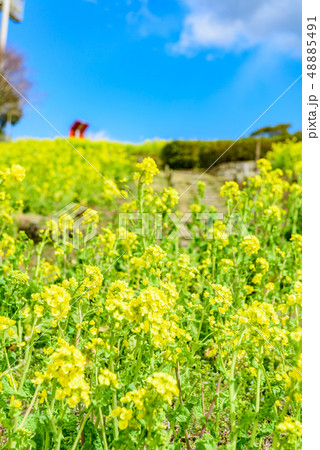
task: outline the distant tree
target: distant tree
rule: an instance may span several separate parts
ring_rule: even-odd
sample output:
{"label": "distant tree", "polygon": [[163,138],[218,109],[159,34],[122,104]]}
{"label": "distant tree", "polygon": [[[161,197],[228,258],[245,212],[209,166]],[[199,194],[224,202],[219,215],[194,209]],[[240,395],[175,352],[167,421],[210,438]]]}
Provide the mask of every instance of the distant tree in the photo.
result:
{"label": "distant tree", "polygon": [[275,126],[271,126],[263,127],[253,132],[250,136],[253,137],[269,137],[271,138],[279,136],[289,136],[290,134],[288,130],[291,126],[291,124],[285,123],[284,124],[280,124]]}
{"label": "distant tree", "polygon": [[300,131],[298,131],[293,134],[294,138],[298,141],[302,141],[302,132]]}
{"label": "distant tree", "polygon": [[[27,80],[23,57],[14,50],[10,50],[0,54],[0,131],[0,135],[4,133],[4,129],[7,123],[16,124],[21,118],[23,114],[23,109],[24,101],[19,93],[20,93],[27,98],[28,92],[32,84]],[[17,91],[12,87],[13,85],[17,90]]]}

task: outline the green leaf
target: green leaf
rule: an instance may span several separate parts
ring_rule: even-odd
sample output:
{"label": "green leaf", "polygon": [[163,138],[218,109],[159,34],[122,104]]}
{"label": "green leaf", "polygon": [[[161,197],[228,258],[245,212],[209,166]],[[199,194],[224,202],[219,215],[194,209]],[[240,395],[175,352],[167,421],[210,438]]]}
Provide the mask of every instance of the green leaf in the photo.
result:
{"label": "green leaf", "polygon": [[216,450],[217,445],[217,441],[214,439],[212,435],[208,434],[204,434],[203,438],[201,439],[197,439],[196,442],[196,450]]}
{"label": "green leaf", "polygon": [[[35,433],[33,437],[35,444],[33,448],[38,448],[36,449],[42,448],[43,443],[47,433],[49,433],[49,437],[50,435],[50,419],[48,415],[43,413],[37,415],[37,425],[35,430],[34,431]],[[28,423],[28,419],[26,423],[26,428],[28,428],[31,432],[31,429],[34,425],[34,423],[32,420],[29,428]]]}
{"label": "green leaf", "polygon": [[39,422],[39,418],[38,414],[33,414],[29,416],[28,417],[25,423],[24,427],[33,433],[37,430]]}
{"label": "green leaf", "polygon": [[64,421],[63,428],[64,434],[71,435],[76,435],[78,430],[78,426],[79,418],[76,416],[72,414],[67,414]]}
{"label": "green leaf", "polygon": [[182,444],[178,442],[174,443],[171,443],[166,447],[170,450],[181,450],[182,448]]}
{"label": "green leaf", "polygon": [[203,406],[199,405],[194,407],[193,412],[194,415],[197,420],[201,420],[204,417],[202,407]]}
{"label": "green leaf", "polygon": [[191,328],[190,329],[190,333],[192,337],[196,339],[198,334],[198,326],[196,324],[192,324]]}
{"label": "green leaf", "polygon": [[100,435],[97,430],[95,426],[91,420],[89,420],[86,424],[84,429],[85,437],[85,444],[82,448],[84,449],[82,450],[103,450],[104,448]]}
{"label": "green leaf", "polygon": [[176,421],[180,424],[186,424],[190,421],[191,417],[190,411],[184,406],[180,405],[177,410]]}
{"label": "green leaf", "polygon": [[26,395],[27,396],[31,398],[33,397],[35,391],[35,387],[33,383],[29,380],[26,380],[24,384],[23,391]]}
{"label": "green leaf", "polygon": [[23,390],[18,392],[10,386],[10,384],[6,377],[2,377],[3,392],[11,396],[13,395],[20,398],[28,398],[28,397],[27,393]]}
{"label": "green leaf", "polygon": [[256,416],[255,412],[248,410],[246,410],[243,414],[239,422],[239,426],[240,432],[246,435],[249,428],[251,427],[254,420]]}

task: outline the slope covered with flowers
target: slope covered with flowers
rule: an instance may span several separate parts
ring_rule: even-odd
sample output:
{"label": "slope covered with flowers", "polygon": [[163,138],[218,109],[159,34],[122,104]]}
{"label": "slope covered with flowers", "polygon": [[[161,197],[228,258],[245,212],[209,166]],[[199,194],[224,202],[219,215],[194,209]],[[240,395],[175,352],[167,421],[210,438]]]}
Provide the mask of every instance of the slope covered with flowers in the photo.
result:
{"label": "slope covered with flowers", "polygon": [[0,170],[12,165],[22,165],[28,175],[24,182],[19,186],[20,198],[23,202],[24,212],[30,212],[39,214],[50,215],[55,211],[71,202],[80,202],[86,205],[106,205],[111,192],[121,198],[121,193],[115,189],[114,179],[120,188],[123,180],[132,172],[137,154],[140,156],[149,153],[158,155],[165,142],[160,141],[146,141],[140,144],[131,144],[103,141],[92,141],[85,139],[57,139],[50,140],[23,139],[12,142],[0,142]]}
{"label": "slope covered with flowers", "polygon": [[[176,227],[179,221],[178,193],[172,187],[155,194],[150,185],[158,170],[153,160],[147,157],[135,170],[136,190],[128,192],[129,199],[119,209],[119,213],[126,213],[126,229],[115,224],[98,229],[98,214],[88,215],[87,228],[98,232],[84,245],[74,247],[72,218],[67,217],[68,225],[48,223],[38,244],[34,245],[23,232],[14,234],[13,211],[21,206],[17,193],[25,174],[24,167],[14,165],[0,173],[1,208],[0,223],[0,289],[1,301],[0,324],[1,350],[0,437],[3,448],[35,449],[160,449],[269,448],[298,449],[301,444],[301,185],[265,160],[258,161],[259,173],[241,188],[234,182],[227,182],[220,191],[226,202],[227,213],[221,218],[213,206],[202,205],[205,187],[200,181],[187,227],[188,237],[180,239]],[[161,224],[161,230],[152,226],[141,232],[141,225],[132,213],[147,214]]]}

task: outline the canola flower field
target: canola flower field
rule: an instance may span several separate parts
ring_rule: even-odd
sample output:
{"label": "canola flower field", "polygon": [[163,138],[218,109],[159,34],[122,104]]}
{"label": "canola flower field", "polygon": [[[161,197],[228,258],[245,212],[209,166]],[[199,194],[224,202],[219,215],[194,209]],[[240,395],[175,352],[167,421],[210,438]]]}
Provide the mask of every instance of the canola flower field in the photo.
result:
{"label": "canola flower field", "polygon": [[[259,173],[241,186],[232,181],[226,182],[219,193],[225,200],[227,213],[221,218],[213,205],[203,205],[206,185],[199,180],[197,194],[190,208],[191,219],[187,224],[189,239],[180,239],[172,214],[179,220],[179,194],[170,186],[156,193],[151,186],[159,170],[150,156],[135,164],[118,152],[100,156],[92,163],[98,170],[108,166],[110,178],[100,193],[119,214],[129,214],[126,229],[112,224],[99,227],[99,213],[89,208],[82,214],[82,229],[75,229],[72,217],[65,214],[57,221],[49,221],[41,232],[41,240],[36,244],[17,228],[14,218],[15,211],[34,207],[46,213],[61,200],[66,204],[75,193],[82,202],[96,205],[104,199],[92,198],[96,174],[89,172],[86,179],[77,164],[78,156],[61,155],[59,162],[44,150],[43,172],[33,166],[33,154],[30,148],[19,160],[4,167],[5,158],[2,154],[0,177],[0,288],[1,292],[0,333],[0,444],[3,449],[197,449],[301,449],[301,165],[296,143],[275,148],[270,160],[262,159],[257,162]],[[144,214],[161,220],[161,235],[153,230],[143,233],[131,214]],[[284,172],[278,167],[291,149],[298,157]],[[61,192],[47,185],[48,170]]]}
{"label": "canola flower field", "polygon": [[[23,211],[46,215],[50,215],[55,211],[71,202],[80,202],[85,205],[109,205],[109,200],[117,194],[114,180],[119,188],[123,181],[132,173],[137,156],[150,155],[158,156],[164,144],[164,141],[147,141],[141,144],[126,144],[103,141],[92,141],[85,139],[71,139],[67,141],[63,139],[43,140],[27,139],[6,143],[0,141],[0,168],[5,168],[12,165],[22,165],[28,176],[20,186],[19,200],[23,200]],[[122,196],[118,192],[118,197]]]}

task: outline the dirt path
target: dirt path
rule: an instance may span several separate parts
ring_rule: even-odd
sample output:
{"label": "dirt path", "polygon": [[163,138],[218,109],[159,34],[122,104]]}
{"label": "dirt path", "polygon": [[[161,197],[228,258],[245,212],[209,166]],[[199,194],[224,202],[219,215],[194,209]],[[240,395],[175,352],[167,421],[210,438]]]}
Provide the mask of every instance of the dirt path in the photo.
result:
{"label": "dirt path", "polygon": [[[173,187],[178,190],[178,191],[181,196],[179,203],[181,211],[185,212],[194,201],[193,198],[197,191],[197,181],[202,172],[188,170],[182,171],[173,171],[171,182]],[[201,176],[200,180],[206,183],[206,191],[203,203],[209,206],[215,206],[219,212],[225,211],[224,200],[220,195],[220,189],[225,180],[208,174],[205,174]]]}
{"label": "dirt path", "polygon": [[[197,181],[200,176],[201,181],[206,182],[206,190],[205,197],[203,201],[207,206],[215,206],[218,212],[225,212],[224,200],[220,195],[220,189],[226,179],[207,174],[201,175],[203,172],[192,170],[180,170],[178,171],[171,171],[170,185],[178,191],[181,196],[179,202],[178,210],[184,213],[190,211],[189,206],[194,203],[194,196],[197,192]],[[25,230],[29,237],[37,242],[39,239],[39,229],[43,227],[46,220],[51,218],[32,213],[26,214],[17,214],[15,218],[20,229]],[[156,178],[153,187],[155,191],[159,191],[169,185],[168,173],[161,171]],[[100,210],[102,225],[112,216],[109,210],[107,212],[102,208],[89,205],[95,209]]]}

